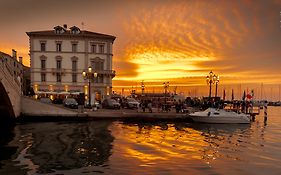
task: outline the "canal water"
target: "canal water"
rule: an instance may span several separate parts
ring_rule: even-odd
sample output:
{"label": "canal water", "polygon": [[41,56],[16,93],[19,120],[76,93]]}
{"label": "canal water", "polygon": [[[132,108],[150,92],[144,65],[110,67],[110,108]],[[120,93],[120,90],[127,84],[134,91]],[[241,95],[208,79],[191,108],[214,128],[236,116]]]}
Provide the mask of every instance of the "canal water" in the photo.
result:
{"label": "canal water", "polygon": [[140,174],[159,174],[164,175],[185,174],[238,175],[262,175],[266,174],[281,175],[281,107],[271,107],[268,111],[268,120],[266,125],[263,121],[263,116],[258,116],[255,122],[248,124],[206,124],[184,123],[131,123],[104,121],[82,122],[59,122],[18,124],[14,128],[1,130],[0,135],[0,175],[40,174],[57,175],[100,174],[129,174],[133,175]]}

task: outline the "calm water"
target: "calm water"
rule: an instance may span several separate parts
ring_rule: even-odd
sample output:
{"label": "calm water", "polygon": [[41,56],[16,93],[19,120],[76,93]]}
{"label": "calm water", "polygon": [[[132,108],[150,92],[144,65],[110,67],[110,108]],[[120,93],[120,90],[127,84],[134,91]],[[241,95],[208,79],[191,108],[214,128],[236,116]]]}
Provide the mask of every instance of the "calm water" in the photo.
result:
{"label": "calm water", "polygon": [[262,174],[281,175],[281,107],[271,107],[268,112],[269,114],[266,126],[263,121],[263,117],[257,117],[256,121],[248,125],[229,125],[221,124],[217,125],[201,124],[175,123],[128,123],[101,121],[82,123],[33,123],[18,125],[9,131],[1,131],[0,138],[0,175],[13,174],[17,175],[24,174],[50,174],[54,175],[101,174],[162,174],[166,175],[175,174],[244,174],[251,175]]}

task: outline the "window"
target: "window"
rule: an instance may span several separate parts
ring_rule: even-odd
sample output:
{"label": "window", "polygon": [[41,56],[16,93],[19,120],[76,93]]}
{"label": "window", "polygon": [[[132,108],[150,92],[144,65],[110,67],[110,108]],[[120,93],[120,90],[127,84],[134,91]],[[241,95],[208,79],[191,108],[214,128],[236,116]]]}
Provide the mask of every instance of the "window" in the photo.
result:
{"label": "window", "polygon": [[99,49],[100,53],[104,53],[104,45],[99,45]]}
{"label": "window", "polygon": [[46,51],[46,43],[41,43],[41,51]]}
{"label": "window", "polygon": [[61,34],[65,32],[66,31],[62,28],[57,28],[55,31],[56,34]]}
{"label": "window", "polygon": [[99,61],[94,61],[93,60],[92,65],[93,70],[104,70],[104,66],[103,62]]}
{"label": "window", "polygon": [[[62,60],[58,59],[56,61],[56,66],[58,70],[60,70],[62,66],[61,65],[61,61]],[[61,82],[61,72],[60,71],[56,73],[57,82]]]}
{"label": "window", "polygon": [[54,27],[56,35],[57,34],[61,34],[65,32],[66,32],[66,28],[64,28],[60,26],[55,26],[57,27]]}
{"label": "window", "polygon": [[41,73],[41,82],[46,82],[46,74],[45,73]]}
{"label": "window", "polygon": [[46,60],[41,60],[41,69],[46,69]]}
{"label": "window", "polygon": [[73,73],[72,76],[72,82],[77,82],[77,74]]}
{"label": "window", "polygon": [[61,82],[61,74],[59,73],[56,74],[57,82]]}
{"label": "window", "polygon": [[77,62],[78,61],[74,60],[72,62],[72,70],[75,71],[77,70]]}
{"label": "window", "polygon": [[72,52],[77,52],[77,44],[75,43],[76,44],[72,44]]}
{"label": "window", "polygon": [[57,52],[61,52],[61,43],[57,43],[56,46],[56,50]]}
{"label": "window", "polygon": [[80,32],[80,30],[74,29],[72,29],[71,32],[73,34],[79,34]]}
{"label": "window", "polygon": [[80,33],[80,29],[78,27],[74,26],[70,28],[72,34],[79,34]]}
{"label": "window", "polygon": [[57,69],[61,69],[61,60],[58,60],[56,61]]}
{"label": "window", "polygon": [[94,83],[103,83],[104,79],[102,74],[98,74],[98,76],[94,78]]}
{"label": "window", "polygon": [[92,49],[92,53],[98,53],[96,51],[97,45],[93,44],[91,47]]}

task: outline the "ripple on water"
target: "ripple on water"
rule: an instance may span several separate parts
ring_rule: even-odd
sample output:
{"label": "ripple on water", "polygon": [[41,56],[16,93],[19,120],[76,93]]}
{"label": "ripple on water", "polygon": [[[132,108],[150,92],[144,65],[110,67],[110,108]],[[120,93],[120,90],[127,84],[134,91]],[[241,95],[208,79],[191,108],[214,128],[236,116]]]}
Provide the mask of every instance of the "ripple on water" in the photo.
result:
{"label": "ripple on water", "polygon": [[[275,174],[281,174],[280,168],[281,162],[281,108],[269,109],[269,116],[267,124],[263,123],[263,118],[258,116],[255,121],[249,125],[229,125],[174,123],[158,122],[160,123],[128,123],[105,121],[99,121],[80,123],[34,123],[18,125],[12,130],[13,134],[9,134],[8,137],[3,137],[5,146],[0,147],[0,152],[6,152],[5,157],[0,157],[0,174],[39,174],[108,174],[211,174]],[[15,150],[9,152],[6,150]]]}

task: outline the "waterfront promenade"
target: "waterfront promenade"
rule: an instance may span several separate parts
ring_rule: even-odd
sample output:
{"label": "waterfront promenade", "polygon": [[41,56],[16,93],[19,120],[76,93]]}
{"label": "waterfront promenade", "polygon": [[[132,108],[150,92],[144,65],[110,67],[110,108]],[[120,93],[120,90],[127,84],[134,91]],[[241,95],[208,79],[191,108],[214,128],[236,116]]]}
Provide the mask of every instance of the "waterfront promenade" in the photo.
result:
{"label": "waterfront promenade", "polygon": [[[91,109],[83,109],[83,111],[79,111],[78,109],[73,109],[67,108],[62,105],[46,104],[30,98],[24,97],[22,105],[22,114],[17,121],[24,121],[22,122],[29,121],[77,121],[100,120],[117,120],[140,121],[181,121],[185,120],[190,121],[190,120],[187,114],[189,112],[183,113],[177,113],[173,108],[171,111],[165,112],[161,111],[156,108],[152,108],[152,113],[148,112],[147,108],[145,113],[139,109],[121,109],[117,110],[109,109],[99,109],[95,111]],[[190,112],[194,110],[193,108],[189,108]]]}

